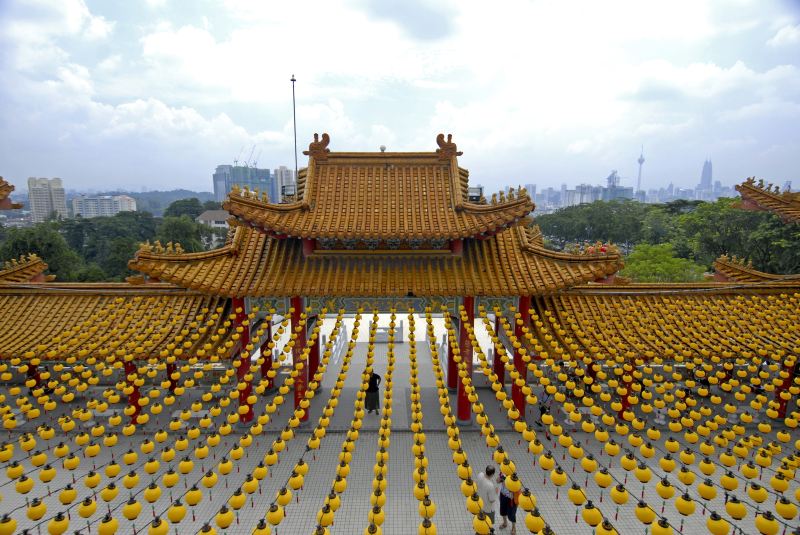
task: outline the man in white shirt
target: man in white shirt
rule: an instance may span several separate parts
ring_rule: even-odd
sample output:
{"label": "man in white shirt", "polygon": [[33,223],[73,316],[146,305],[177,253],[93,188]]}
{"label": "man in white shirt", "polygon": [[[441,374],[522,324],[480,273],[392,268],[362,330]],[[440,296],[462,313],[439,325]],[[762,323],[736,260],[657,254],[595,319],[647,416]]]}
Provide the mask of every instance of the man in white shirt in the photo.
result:
{"label": "man in white shirt", "polygon": [[[493,479],[496,470],[491,466],[487,466],[484,472],[479,473],[476,480],[477,488],[477,493],[483,503],[483,511],[487,517],[489,517],[494,526],[495,514],[495,505],[498,499],[498,488]],[[493,526],[490,533],[494,534],[494,528]]]}

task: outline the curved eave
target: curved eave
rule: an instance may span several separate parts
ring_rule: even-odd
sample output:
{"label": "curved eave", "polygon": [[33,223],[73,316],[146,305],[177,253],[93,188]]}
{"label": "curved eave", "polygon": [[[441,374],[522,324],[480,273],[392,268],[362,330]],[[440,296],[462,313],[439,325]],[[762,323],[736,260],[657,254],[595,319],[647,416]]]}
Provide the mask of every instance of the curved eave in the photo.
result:
{"label": "curved eave", "polygon": [[753,268],[731,260],[724,256],[721,256],[714,261],[713,266],[716,273],[723,281],[740,282],[786,281],[795,279],[800,281],[800,275],[780,275],[767,273],[753,269]]}
{"label": "curved eave", "polygon": [[[0,271],[0,282],[7,283],[20,283],[32,281],[42,275],[42,282],[47,281],[49,276],[43,276],[44,271],[48,270],[48,265],[38,257]],[[53,280],[51,277],[49,280]]]}
{"label": "curved eave", "polygon": [[734,187],[741,195],[743,202],[739,204],[742,209],[769,211],[774,212],[786,222],[796,222],[800,221],[800,199],[797,194],[779,193],[772,192],[757,186],[754,182],[748,181]]}
{"label": "curved eave", "polygon": [[453,240],[470,238],[493,234],[511,226],[534,210],[535,206],[528,196],[496,204],[482,204],[466,202],[457,205],[451,217],[461,221],[457,230],[449,231],[432,228],[424,228],[419,224],[417,229],[371,232],[367,230],[343,231],[335,228],[314,230],[309,227],[315,226],[313,219],[319,217],[306,201],[287,204],[271,204],[252,198],[232,194],[223,205],[226,210],[240,222],[261,230],[266,233],[304,239],[377,240],[387,240],[400,237],[415,239],[442,239]]}

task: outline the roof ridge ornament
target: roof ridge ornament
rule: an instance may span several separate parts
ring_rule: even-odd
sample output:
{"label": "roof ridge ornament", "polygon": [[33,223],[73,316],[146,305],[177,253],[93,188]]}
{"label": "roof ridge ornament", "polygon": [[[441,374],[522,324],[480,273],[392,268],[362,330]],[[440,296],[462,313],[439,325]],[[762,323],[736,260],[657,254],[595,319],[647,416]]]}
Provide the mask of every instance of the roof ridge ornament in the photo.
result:
{"label": "roof ridge ornament", "polygon": [[456,156],[460,156],[464,153],[457,150],[457,145],[452,140],[452,134],[448,134],[446,141],[443,133],[439,133],[436,139],[437,144],[440,148],[436,150],[440,160],[448,160]]}
{"label": "roof ridge ornament", "polygon": [[311,157],[317,160],[325,160],[330,152],[331,151],[327,148],[331,139],[327,133],[323,133],[321,139],[318,133],[314,133],[314,141],[310,143],[308,151],[303,151],[303,154]]}

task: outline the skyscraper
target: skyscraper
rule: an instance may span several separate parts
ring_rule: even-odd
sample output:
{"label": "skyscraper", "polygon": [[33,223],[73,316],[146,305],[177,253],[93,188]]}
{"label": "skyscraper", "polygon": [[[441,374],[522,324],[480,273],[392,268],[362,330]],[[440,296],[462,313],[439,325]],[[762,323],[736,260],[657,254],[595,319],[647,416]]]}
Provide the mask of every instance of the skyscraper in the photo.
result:
{"label": "skyscraper", "polygon": [[215,200],[222,202],[230,192],[234,185],[242,187],[247,187],[252,190],[257,189],[262,192],[266,192],[269,196],[271,201],[276,202],[280,202],[280,192],[277,186],[277,181],[269,169],[262,169],[250,166],[228,165],[218,165],[212,176]]}
{"label": "skyscraper", "polygon": [[294,170],[289,169],[285,166],[280,166],[274,170],[274,178],[278,195],[277,197],[271,196],[272,202],[282,202],[284,195],[287,195],[294,191],[294,186],[296,186],[296,179]]}
{"label": "skyscraper", "polygon": [[61,178],[55,178],[51,179],[30,177],[28,179],[29,200],[32,216],[32,221],[36,223],[45,221],[54,214],[58,217],[65,218],[68,216],[65,193]]}
{"label": "skyscraper", "polygon": [[706,190],[712,188],[712,163],[710,160],[706,160],[703,165],[700,182],[698,189],[702,189]]}

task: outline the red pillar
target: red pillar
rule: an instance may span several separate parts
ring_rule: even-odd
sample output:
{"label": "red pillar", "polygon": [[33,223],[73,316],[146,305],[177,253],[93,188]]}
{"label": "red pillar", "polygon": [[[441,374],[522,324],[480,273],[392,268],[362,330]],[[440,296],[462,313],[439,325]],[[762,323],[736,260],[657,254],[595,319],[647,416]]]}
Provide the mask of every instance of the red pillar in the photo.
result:
{"label": "red pillar", "polygon": [[[458,367],[455,358],[454,347],[458,342],[458,337],[456,334],[455,341],[448,331],[447,336],[447,388],[454,392],[458,387],[459,382],[458,379]],[[457,321],[460,325],[460,319],[451,318],[451,327],[454,321]]]}
{"label": "red pillar", "polygon": [[26,375],[28,379],[33,379],[35,382],[33,389],[37,388],[41,383],[41,378],[38,365],[29,363],[27,369]]}
{"label": "red pillar", "polygon": [[250,359],[250,355],[246,347],[250,342],[250,328],[249,324],[244,324],[247,319],[247,313],[245,303],[243,298],[232,298],[232,308],[235,315],[234,325],[238,333],[238,327],[242,328],[239,341],[239,366],[237,369],[237,378],[240,383],[245,382],[245,387],[239,393],[239,408],[246,406],[248,410],[245,414],[240,414],[240,421],[243,423],[248,423],[252,421],[254,416],[253,410],[247,400],[252,394],[252,381],[246,381],[246,377],[249,372],[251,364]]}
{"label": "red pillar", "polygon": [[169,388],[170,392],[174,393],[175,389],[177,385],[177,381],[171,376],[177,371],[177,365],[173,362],[168,362],[166,365],[167,377],[168,375],[170,383]]}
{"label": "red pillar", "polygon": [[124,369],[126,376],[126,380],[129,385],[133,387],[133,391],[129,394],[128,401],[129,406],[134,407],[134,411],[131,417],[131,423],[136,423],[136,419],[140,412],[141,408],[138,402],[141,396],[140,397],[139,387],[127,379],[131,375],[136,374],[136,365],[131,361],[124,361]]}
{"label": "red pillar", "polygon": [[[504,364],[499,354],[496,346],[494,349],[493,366],[493,371],[501,385],[505,383],[505,371]],[[495,336],[500,337],[500,330],[501,328],[499,316],[495,314],[495,319],[494,326]],[[497,345],[502,346],[500,342]]]}
{"label": "red pillar", "polygon": [[[524,334],[522,329],[528,321],[529,315],[528,311],[531,305],[531,300],[529,296],[520,296],[518,302],[518,311],[522,317],[514,320],[514,334],[520,344],[524,343]],[[515,381],[512,385],[512,400],[516,408],[524,419],[526,403],[522,389]],[[526,363],[523,361],[521,352],[515,348],[513,361],[515,368],[522,378],[527,382],[527,370]]]}
{"label": "red pillar", "polygon": [[[467,372],[467,376],[471,378],[472,372],[473,348],[468,336],[465,323],[462,318],[459,335],[460,343],[460,350],[462,361]],[[471,405],[469,401],[464,383],[459,375],[457,394],[457,420],[463,423],[471,421]],[[463,302],[466,314],[466,320],[472,326],[474,326],[475,301],[473,296],[463,296]]]}
{"label": "red pillar", "polygon": [[[292,333],[297,335],[293,349],[293,363],[296,364],[301,357],[304,348],[306,344],[307,331],[306,324],[300,325],[301,314],[304,310],[304,298],[297,296],[293,296],[290,300],[290,305],[293,309],[291,319]],[[307,388],[308,378],[308,362],[295,379],[294,388],[294,403],[295,409],[300,406],[300,402],[304,399]],[[308,421],[308,411],[305,411],[303,417],[299,420],[303,422]]]}
{"label": "red pillar", "polygon": [[[320,359],[320,339],[318,334],[317,338],[310,347],[308,358],[308,380],[311,381],[313,380],[313,376],[316,374],[319,367]],[[316,321],[319,321],[318,316]]]}
{"label": "red pillar", "polygon": [[785,400],[780,397],[781,393],[789,389],[794,380],[797,369],[797,365],[789,367],[784,364],[782,367],[788,374],[781,385],[775,390],[775,398],[779,405],[778,412],[778,416],[782,419],[786,417],[788,406],[788,400]]}
{"label": "red pillar", "polygon": [[266,322],[265,337],[260,348],[260,352],[263,359],[260,368],[261,375],[262,379],[267,380],[267,390],[274,388],[274,379],[269,377],[268,373],[271,369],[273,361],[272,353],[272,349],[269,348],[269,344],[272,340],[272,325],[271,320]]}

